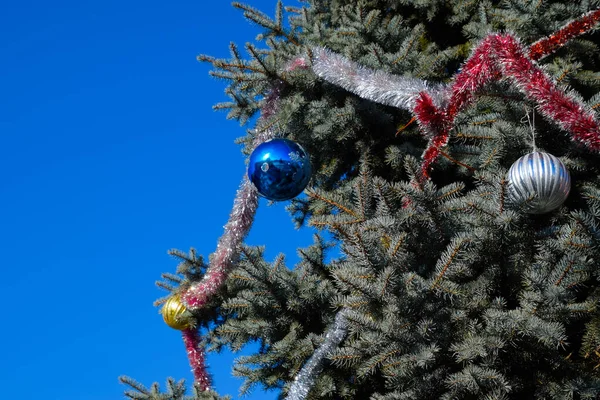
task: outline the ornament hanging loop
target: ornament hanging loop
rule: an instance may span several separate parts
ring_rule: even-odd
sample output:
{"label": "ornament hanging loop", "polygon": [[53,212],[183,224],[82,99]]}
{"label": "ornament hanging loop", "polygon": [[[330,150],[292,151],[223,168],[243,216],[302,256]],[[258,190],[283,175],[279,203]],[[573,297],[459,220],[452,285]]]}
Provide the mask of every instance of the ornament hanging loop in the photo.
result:
{"label": "ornament hanging loop", "polygon": [[522,123],[526,122],[524,120],[526,119],[530,129],[532,138],[532,152],[537,152],[538,150],[536,144],[535,120],[535,110],[533,109],[530,110],[526,104],[524,108],[526,115],[521,121]]}

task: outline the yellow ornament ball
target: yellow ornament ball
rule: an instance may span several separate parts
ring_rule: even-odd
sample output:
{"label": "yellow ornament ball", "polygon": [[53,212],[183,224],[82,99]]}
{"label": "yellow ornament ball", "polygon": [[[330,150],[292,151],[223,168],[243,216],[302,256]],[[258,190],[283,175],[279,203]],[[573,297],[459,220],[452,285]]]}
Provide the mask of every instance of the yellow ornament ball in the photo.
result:
{"label": "yellow ornament ball", "polygon": [[192,316],[183,303],[179,294],[175,294],[168,299],[164,304],[161,310],[161,313],[166,324],[172,328],[179,330],[184,330],[193,326],[193,321]]}

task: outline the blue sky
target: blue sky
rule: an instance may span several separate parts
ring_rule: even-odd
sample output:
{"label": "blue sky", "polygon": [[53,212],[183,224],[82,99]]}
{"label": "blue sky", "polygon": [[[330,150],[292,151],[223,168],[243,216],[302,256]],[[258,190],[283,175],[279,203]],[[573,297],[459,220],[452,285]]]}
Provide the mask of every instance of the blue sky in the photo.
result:
{"label": "blue sky", "polygon": [[[2,345],[1,398],[26,400],[43,398],[63,400],[121,399],[124,387],[117,382],[118,375],[127,374],[147,385],[170,376],[192,380],[179,332],[167,328],[151,302],[165,294],[153,285],[162,272],[173,272],[177,262],[165,253],[170,248],[188,249],[193,246],[206,256],[213,251],[226,219],[245,166],[239,148],[232,142],[246,131],[210,107],[223,99],[225,84],[208,76],[209,67],[194,60],[198,53],[227,57],[230,40],[242,44],[260,32],[226,1],[64,1],[47,2],[26,0],[4,4],[0,19],[0,262],[2,274],[0,289],[4,301],[0,341]],[[282,203],[268,208],[263,200],[248,242],[266,245],[269,259],[284,251],[293,263],[296,247],[311,243],[311,231],[295,231]],[[229,375],[234,355],[211,355],[209,359],[218,392],[236,397],[240,382]],[[248,0],[250,4],[273,15],[275,0]],[[256,392],[248,399],[274,399],[275,395]]]}

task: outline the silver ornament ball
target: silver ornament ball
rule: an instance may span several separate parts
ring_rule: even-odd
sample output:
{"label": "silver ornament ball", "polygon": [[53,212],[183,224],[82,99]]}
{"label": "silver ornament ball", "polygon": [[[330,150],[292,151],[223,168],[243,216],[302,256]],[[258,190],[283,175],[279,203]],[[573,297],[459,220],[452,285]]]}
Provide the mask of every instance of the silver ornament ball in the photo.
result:
{"label": "silver ornament ball", "polygon": [[549,212],[559,207],[565,201],[569,194],[571,186],[570,174],[564,164],[556,157],[548,153],[535,151],[520,158],[513,164],[509,170],[507,178],[508,182],[507,197],[508,202],[517,207],[521,207],[526,212],[532,214],[541,214]]}

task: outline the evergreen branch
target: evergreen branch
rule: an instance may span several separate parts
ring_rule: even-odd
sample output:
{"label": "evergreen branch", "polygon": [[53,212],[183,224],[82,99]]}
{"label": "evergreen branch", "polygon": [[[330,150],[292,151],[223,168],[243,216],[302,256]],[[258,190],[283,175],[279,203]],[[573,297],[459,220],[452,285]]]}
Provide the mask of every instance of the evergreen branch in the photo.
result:
{"label": "evergreen branch", "polygon": [[387,268],[384,272],[386,276],[385,277],[382,288],[379,295],[382,299],[385,296],[388,286],[392,280],[395,274],[395,269],[393,268]]}
{"label": "evergreen branch", "polygon": [[153,304],[154,307],[157,307],[163,304],[171,297],[171,292],[169,295],[162,297],[154,301]]}
{"label": "evergreen branch", "polygon": [[564,270],[562,274],[559,279],[555,282],[555,286],[559,286],[562,282],[566,276],[571,270],[574,265],[575,265],[575,261],[574,260],[570,260],[567,266]]}
{"label": "evergreen branch", "polygon": [[488,124],[492,124],[497,122],[499,120],[496,118],[492,119],[489,119],[481,121],[476,121],[471,123],[472,126],[478,126]]}
{"label": "evergreen branch", "polygon": [[493,218],[494,218],[497,216],[483,209],[476,204],[472,202],[468,202],[467,204],[469,208],[470,208],[477,211],[487,215]]}
{"label": "evergreen branch", "polygon": [[317,221],[311,220],[310,225],[316,227],[329,226],[336,230],[338,230],[341,225],[350,225],[359,224],[365,222],[365,220],[363,219],[359,219],[357,220],[353,220],[337,222],[323,221]]}
{"label": "evergreen branch", "polygon": [[[353,282],[344,275],[346,271],[335,271],[334,274],[335,278],[346,285],[348,287],[350,287],[355,289],[363,293],[365,292],[365,287],[359,285]],[[348,303],[344,302],[341,306],[348,306]],[[357,302],[356,302],[352,304],[357,304]]]}
{"label": "evergreen branch", "polygon": [[386,353],[385,353],[371,361],[371,363],[367,364],[365,369],[371,373],[373,373],[376,367],[382,364],[383,362],[392,357],[400,352],[400,350],[393,350]]}
{"label": "evergreen branch", "polygon": [[407,239],[408,233],[404,232],[403,232],[391,255],[391,258],[394,258],[399,250],[405,242],[406,237]]}
{"label": "evergreen branch", "polygon": [[157,286],[168,291],[169,292],[174,292],[176,289],[176,287],[166,282],[160,281],[156,281],[155,284]]}
{"label": "evergreen branch", "polygon": [[457,136],[459,138],[469,139],[484,140],[490,140],[494,139],[494,137],[489,135],[474,135],[462,133],[457,133],[456,137]]}
{"label": "evergreen branch", "polygon": [[361,216],[364,218],[367,214],[367,209],[365,196],[367,195],[361,189],[366,188],[368,175],[367,168],[363,165],[361,166],[360,177],[361,178],[356,180],[355,188],[355,192],[356,192]]}
{"label": "evergreen branch", "polygon": [[[272,20],[267,16],[263,13],[251,7],[238,2],[233,2],[232,6],[241,10],[244,11],[244,16],[250,20],[263,27],[272,31],[276,36],[280,36],[286,39],[295,46],[299,46],[299,41],[290,34],[284,30],[282,25],[278,25],[277,22]],[[279,0],[277,7],[280,7],[281,3],[281,0]]]}
{"label": "evergreen branch", "polygon": [[408,55],[408,54],[412,49],[413,45],[416,41],[422,37],[423,33],[423,25],[419,25],[413,29],[413,33],[407,40],[406,39],[402,45],[404,49],[403,54],[397,58],[392,62],[392,66],[404,60]]}
{"label": "evergreen branch", "polygon": [[332,229],[341,235],[347,240],[350,241],[351,239],[350,235],[346,232],[346,230],[341,227],[339,223],[335,223],[331,224]]}
{"label": "evergreen branch", "polygon": [[348,302],[344,303],[344,306],[349,309],[359,309],[359,308],[370,304],[369,303],[368,301],[356,301],[354,302]]}
{"label": "evergreen branch", "polygon": [[[578,227],[576,227],[572,229],[566,242],[567,245],[578,249],[586,249],[591,247],[590,245],[582,243],[575,243],[575,241],[574,240],[577,234]],[[580,226],[582,225],[580,221],[578,221],[578,225]]]}
{"label": "evergreen branch", "polygon": [[500,182],[499,199],[499,206],[500,204],[499,214],[502,214],[504,211],[505,203],[506,189],[508,182],[505,178],[502,178]]}
{"label": "evergreen branch", "polygon": [[430,290],[433,290],[437,288],[440,282],[457,255],[458,255],[464,243],[471,241],[467,239],[459,239],[458,241],[454,241],[452,245],[452,251],[449,256],[443,267],[433,283],[430,287]]}
{"label": "evergreen branch", "polygon": [[481,168],[484,168],[488,166],[494,158],[498,152],[498,147],[494,148],[486,160],[481,164]]}
{"label": "evergreen branch", "polygon": [[461,166],[465,168],[471,172],[474,172],[475,170],[476,169],[472,167],[453,158],[443,151],[440,151],[440,155],[447,159],[451,162],[457,165]]}
{"label": "evergreen branch", "polygon": [[184,282],[184,278],[183,280],[180,276],[170,273],[165,273],[161,274],[161,277],[166,280],[179,285]]}
{"label": "evergreen branch", "polygon": [[[216,68],[231,72],[231,73],[242,72],[252,72],[264,75],[266,72],[259,69],[250,65],[245,61],[241,57],[238,50],[236,45],[232,42],[230,45],[230,51],[234,60],[218,59],[214,57],[202,54],[197,56],[197,60],[201,62],[209,62]],[[211,74],[215,74],[214,70]]]}
{"label": "evergreen branch", "polygon": [[281,27],[283,26],[283,4],[281,0],[278,0],[276,7],[275,22],[276,26]]}
{"label": "evergreen branch", "polygon": [[280,253],[274,263],[273,267],[269,273],[267,280],[270,281],[274,280],[273,279],[273,276],[277,273],[279,268],[284,262],[284,256],[281,254]]}
{"label": "evergreen branch", "polygon": [[261,66],[263,70],[262,73],[263,73],[267,76],[271,77],[275,77],[275,75],[273,71],[271,71],[263,61],[256,49],[252,44],[249,43],[245,45],[247,50],[257,63]]}
{"label": "evergreen branch", "polygon": [[320,200],[335,207],[344,212],[358,219],[360,219],[358,215],[348,208],[332,200],[320,195],[316,192],[312,190],[306,190],[306,194],[310,197]]}
{"label": "evergreen branch", "polygon": [[383,187],[388,185],[384,181],[377,179],[375,181],[375,187],[377,190],[378,195],[379,193],[379,199],[383,202],[384,206],[385,204],[386,212],[390,213],[393,208],[392,206],[388,201],[387,197],[383,191]]}
{"label": "evergreen branch", "polygon": [[371,264],[367,250],[365,247],[361,234],[358,232],[354,232],[354,239],[356,240],[352,241],[357,244],[362,255],[363,260],[365,260],[370,264]]}
{"label": "evergreen branch", "polygon": [[448,192],[446,192],[439,196],[437,198],[438,201],[441,201],[449,197],[451,197],[450,198],[456,194],[461,192],[464,188],[464,185],[457,185],[457,187]]}
{"label": "evergreen branch", "polygon": [[[305,249],[298,249],[298,253],[302,256],[303,260],[306,260],[314,269],[321,270],[323,269],[323,264],[322,266],[323,260],[315,260],[307,254],[304,250]],[[308,269],[307,271],[304,273],[308,273]]]}
{"label": "evergreen branch", "polygon": [[230,273],[230,278],[247,282],[257,282],[258,280],[254,278],[241,275],[240,274],[232,273],[231,275]]}
{"label": "evergreen branch", "polygon": [[417,119],[416,117],[412,117],[407,123],[399,128],[396,132],[395,136],[397,137],[398,135],[399,134],[405,130],[415,122],[417,121]]}
{"label": "evergreen branch", "polygon": [[342,354],[340,355],[334,355],[329,357],[329,359],[335,362],[339,362],[342,365],[348,365],[347,363],[352,361],[353,360],[359,360],[361,357],[361,355],[353,354]]}
{"label": "evergreen branch", "polygon": [[[141,394],[148,395],[150,394],[149,390],[142,384],[138,382],[132,378],[123,375],[118,378],[121,383],[131,387]],[[131,399],[135,399],[135,397],[130,396],[127,392],[126,394],[127,396],[133,398]]]}

